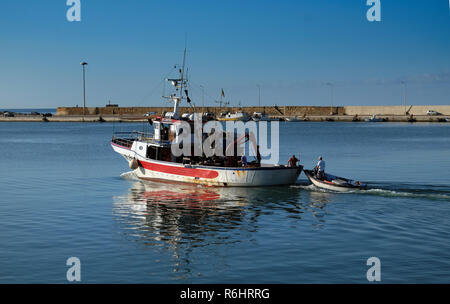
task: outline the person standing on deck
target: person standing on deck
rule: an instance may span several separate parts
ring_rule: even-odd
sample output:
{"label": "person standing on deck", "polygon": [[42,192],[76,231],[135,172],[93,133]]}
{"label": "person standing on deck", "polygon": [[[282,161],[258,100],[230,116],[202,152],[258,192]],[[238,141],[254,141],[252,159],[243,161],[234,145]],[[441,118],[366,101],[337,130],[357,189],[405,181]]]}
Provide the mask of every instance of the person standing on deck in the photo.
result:
{"label": "person standing on deck", "polygon": [[316,172],[317,179],[318,178],[322,180],[325,176],[325,162],[322,158],[322,156],[320,156],[318,160],[318,162],[315,168]]}
{"label": "person standing on deck", "polygon": [[242,154],[241,159],[241,163],[243,167],[246,167],[247,165],[247,159],[245,155],[246,154]]}
{"label": "person standing on deck", "polygon": [[261,156],[260,152],[259,145],[257,145],[256,154],[257,161],[257,165],[260,166],[261,164]]}
{"label": "person standing on deck", "polygon": [[295,155],[292,155],[290,159],[288,161],[287,166],[290,167],[295,167],[297,166],[297,162],[300,160],[296,158]]}

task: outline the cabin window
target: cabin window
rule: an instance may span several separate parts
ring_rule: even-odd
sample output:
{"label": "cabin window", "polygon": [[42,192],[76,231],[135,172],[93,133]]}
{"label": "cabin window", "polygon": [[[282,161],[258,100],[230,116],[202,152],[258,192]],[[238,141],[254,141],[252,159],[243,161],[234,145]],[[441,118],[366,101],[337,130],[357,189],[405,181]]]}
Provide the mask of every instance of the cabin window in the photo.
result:
{"label": "cabin window", "polygon": [[154,122],[154,136],[155,140],[160,140],[160,123],[158,122]]}
{"label": "cabin window", "polygon": [[169,135],[170,125],[168,124],[162,124],[161,127],[161,140],[167,141],[168,139],[169,141]]}
{"label": "cabin window", "polygon": [[156,160],[158,155],[158,148],[154,146],[149,146],[147,150],[147,158],[154,159]]}

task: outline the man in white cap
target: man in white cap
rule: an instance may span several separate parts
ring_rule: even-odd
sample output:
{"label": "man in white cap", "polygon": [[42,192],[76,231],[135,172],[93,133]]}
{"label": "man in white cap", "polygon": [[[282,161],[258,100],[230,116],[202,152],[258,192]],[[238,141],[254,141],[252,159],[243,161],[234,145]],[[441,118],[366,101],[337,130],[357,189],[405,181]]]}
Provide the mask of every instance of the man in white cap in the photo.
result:
{"label": "man in white cap", "polygon": [[244,167],[246,167],[248,163],[247,164],[247,159],[244,152],[243,154],[242,152],[241,161],[241,165]]}
{"label": "man in white cap", "polygon": [[325,162],[322,158],[322,156],[321,156],[317,159],[319,160],[315,168],[317,173],[316,177],[322,180],[324,178],[325,174]]}

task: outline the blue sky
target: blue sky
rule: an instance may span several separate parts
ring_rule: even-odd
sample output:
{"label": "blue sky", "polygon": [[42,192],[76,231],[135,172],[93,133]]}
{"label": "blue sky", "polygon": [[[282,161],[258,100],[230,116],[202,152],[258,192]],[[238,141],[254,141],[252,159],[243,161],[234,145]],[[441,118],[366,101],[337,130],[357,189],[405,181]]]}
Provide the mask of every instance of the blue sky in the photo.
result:
{"label": "blue sky", "polygon": [[407,104],[450,104],[450,13],[448,0],[381,0],[381,22],[368,22],[366,18],[366,0],[226,1],[81,0],[82,22],[67,22],[66,17],[66,0],[1,0],[0,5],[0,108],[28,108],[82,105],[81,74],[80,61],[87,60],[87,106],[102,106],[110,100],[123,106],[159,106],[168,104],[162,98],[162,80],[176,63],[180,63],[187,35],[188,63],[193,101],[200,106],[202,102],[201,84],[206,88],[205,105],[215,105],[214,100],[219,98],[221,88],[225,89],[226,99],[233,105],[258,105],[257,83],[261,85],[262,105],[330,105],[330,88],[323,83],[334,82],[334,105],[397,105],[403,102],[402,80],[407,82]]}

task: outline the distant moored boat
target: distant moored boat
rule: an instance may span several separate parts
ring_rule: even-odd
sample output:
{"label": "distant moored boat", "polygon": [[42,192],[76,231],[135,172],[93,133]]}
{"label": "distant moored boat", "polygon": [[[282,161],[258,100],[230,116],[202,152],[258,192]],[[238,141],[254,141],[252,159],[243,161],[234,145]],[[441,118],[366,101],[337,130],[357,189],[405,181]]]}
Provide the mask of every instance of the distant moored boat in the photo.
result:
{"label": "distant moored boat", "polygon": [[301,121],[297,116],[293,116],[291,117],[287,117],[285,120],[288,122],[297,122]]}
{"label": "distant moored boat", "polygon": [[372,116],[373,117],[365,119],[366,122],[383,122],[386,120],[383,118],[377,118],[376,114],[372,115]]}

